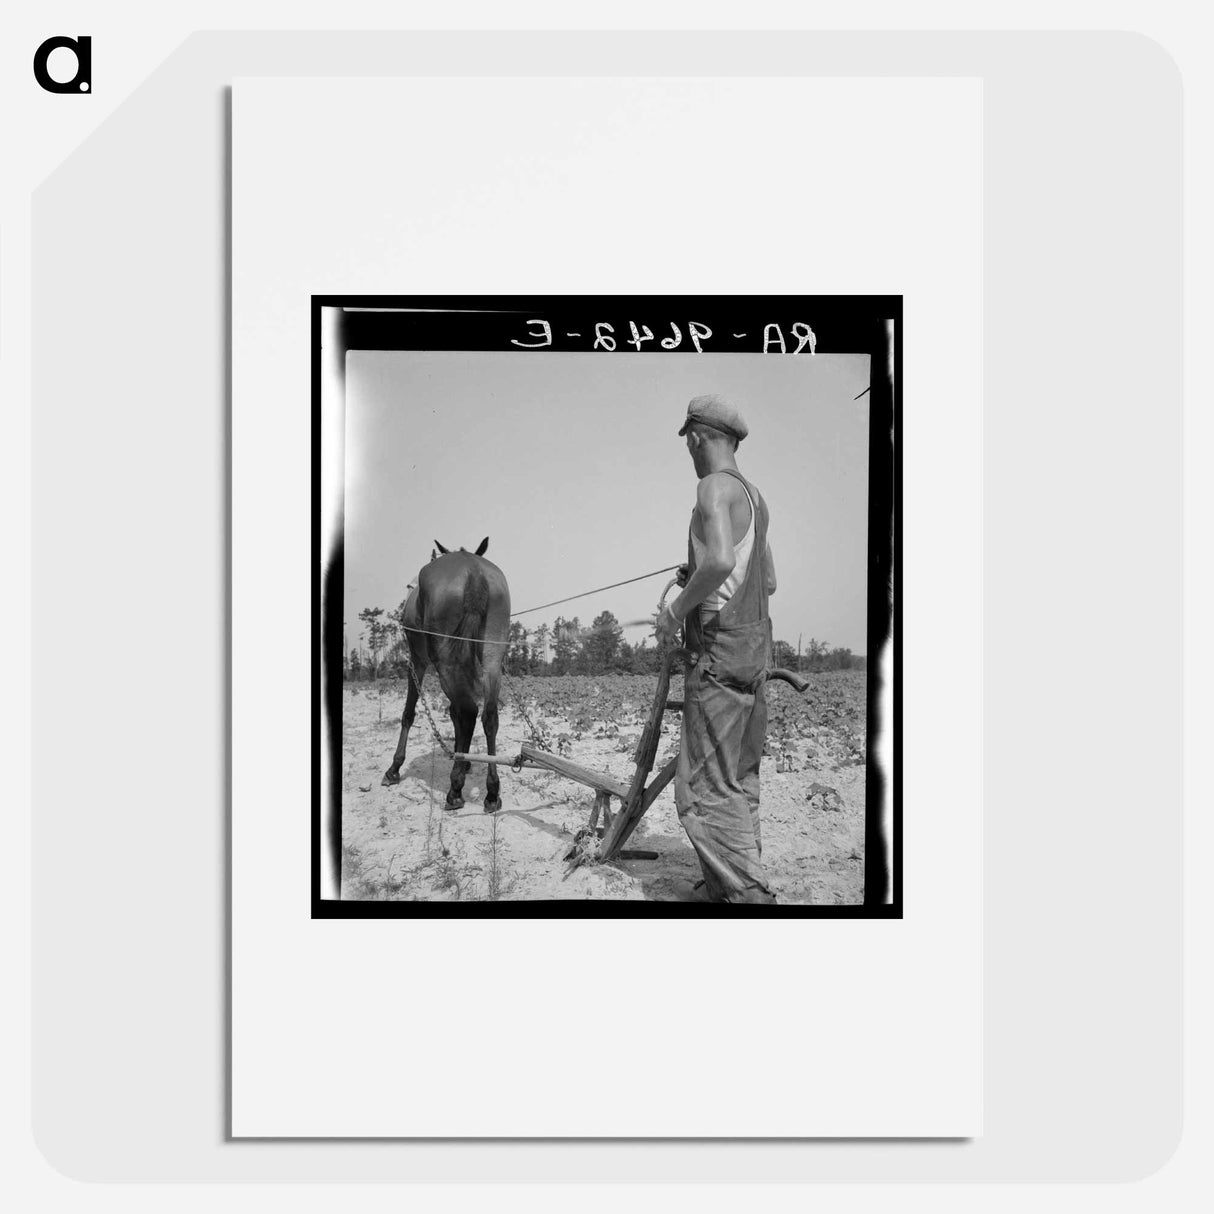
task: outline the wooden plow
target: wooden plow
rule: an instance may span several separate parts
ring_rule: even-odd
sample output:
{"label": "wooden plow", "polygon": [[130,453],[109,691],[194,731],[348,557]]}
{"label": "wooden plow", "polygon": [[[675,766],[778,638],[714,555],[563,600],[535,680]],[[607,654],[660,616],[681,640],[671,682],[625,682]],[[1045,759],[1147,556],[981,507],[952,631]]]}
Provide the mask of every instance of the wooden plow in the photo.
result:
{"label": "wooden plow", "polygon": [[[595,801],[587,825],[576,832],[572,846],[564,857],[573,866],[607,862],[618,859],[657,859],[658,852],[625,849],[625,845],[647,810],[676,775],[677,756],[670,758],[653,779],[649,779],[656,760],[666,710],[682,710],[684,701],[668,699],[672,665],[691,656],[686,649],[673,648],[665,652],[648,720],[634,752],[634,773],[629,783],[605,772],[593,770],[527,743],[513,761],[496,756],[462,753],[454,754],[455,760],[482,764],[506,763],[516,772],[528,767],[547,770],[587,786],[595,791]],[[809,683],[791,670],[769,669],[768,680],[777,679],[790,683],[803,694]],[[610,798],[617,797],[621,806],[613,815]]]}

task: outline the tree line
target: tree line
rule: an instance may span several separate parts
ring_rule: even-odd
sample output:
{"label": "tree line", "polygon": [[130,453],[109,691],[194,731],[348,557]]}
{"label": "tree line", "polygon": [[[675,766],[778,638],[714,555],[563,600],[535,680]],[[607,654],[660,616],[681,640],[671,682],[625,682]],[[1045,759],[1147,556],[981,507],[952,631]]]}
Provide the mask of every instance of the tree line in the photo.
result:
{"label": "tree line", "polygon": [[[550,627],[546,622],[528,630],[519,620],[511,621],[503,666],[507,674],[544,676],[622,674],[657,674],[662,660],[653,634],[632,645],[624,639],[622,628],[613,613],[604,610],[586,627],[577,618],[558,617]],[[348,681],[403,676],[408,672],[405,659],[404,600],[397,609],[365,608],[358,615],[363,627],[355,647],[345,646],[342,672]],[[773,665],[810,673],[819,671],[864,669],[865,658],[844,647],[831,647],[828,642],[811,639],[804,649],[779,639],[773,643]]]}

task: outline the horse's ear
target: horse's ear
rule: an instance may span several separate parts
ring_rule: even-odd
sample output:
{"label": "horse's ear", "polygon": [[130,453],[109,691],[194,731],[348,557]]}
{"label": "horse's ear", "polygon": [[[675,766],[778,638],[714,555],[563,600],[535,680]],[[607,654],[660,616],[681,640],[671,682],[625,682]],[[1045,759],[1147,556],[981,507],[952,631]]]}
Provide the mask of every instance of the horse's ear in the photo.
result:
{"label": "horse's ear", "polygon": [[446,554],[450,551],[435,539],[435,545],[439,553]]}
{"label": "horse's ear", "polygon": [[476,550],[476,555],[483,556],[487,550],[489,542],[489,537],[485,537]]}

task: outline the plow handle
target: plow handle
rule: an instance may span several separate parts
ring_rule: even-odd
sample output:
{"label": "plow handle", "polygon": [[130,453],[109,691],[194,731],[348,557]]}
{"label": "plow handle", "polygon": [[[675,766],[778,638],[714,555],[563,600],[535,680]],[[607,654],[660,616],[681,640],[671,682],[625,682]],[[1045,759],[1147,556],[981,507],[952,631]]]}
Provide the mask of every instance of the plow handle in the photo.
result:
{"label": "plow handle", "polygon": [[787,683],[794,687],[797,692],[803,694],[809,686],[809,681],[792,671],[782,668],[774,668],[768,671],[768,680],[779,680]]}

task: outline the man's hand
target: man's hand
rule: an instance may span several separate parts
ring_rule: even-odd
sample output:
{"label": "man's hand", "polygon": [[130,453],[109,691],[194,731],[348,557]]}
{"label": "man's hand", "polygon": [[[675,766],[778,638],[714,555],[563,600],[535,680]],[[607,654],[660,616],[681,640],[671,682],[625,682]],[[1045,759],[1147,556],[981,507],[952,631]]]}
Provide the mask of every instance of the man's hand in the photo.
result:
{"label": "man's hand", "polygon": [[689,563],[683,563],[677,569],[675,582],[680,587],[685,587],[689,576]]}
{"label": "man's hand", "polygon": [[674,613],[671,606],[667,605],[662,610],[657,619],[655,627],[657,640],[659,645],[677,642],[681,622]]}

